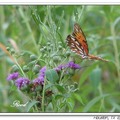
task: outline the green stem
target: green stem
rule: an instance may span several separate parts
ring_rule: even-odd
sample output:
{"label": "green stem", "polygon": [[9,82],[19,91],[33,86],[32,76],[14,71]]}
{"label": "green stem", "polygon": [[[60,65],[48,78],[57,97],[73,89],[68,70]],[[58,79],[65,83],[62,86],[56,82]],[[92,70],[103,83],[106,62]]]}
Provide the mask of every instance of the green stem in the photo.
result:
{"label": "green stem", "polygon": [[[104,98],[101,99],[100,109],[99,107],[99,112],[101,112],[103,108],[104,109],[105,109],[104,104]],[[100,96],[103,96],[102,87],[100,83],[98,90],[99,89]]]}
{"label": "green stem", "polygon": [[31,36],[31,39],[36,49],[36,51],[39,55],[39,51],[36,43],[35,40],[32,30],[28,21],[25,14],[24,13],[21,7],[19,9],[20,14],[24,21]]}
{"label": "green stem", "polygon": [[80,13],[79,20],[78,20],[79,22],[84,11],[85,6],[83,4],[82,9]]}
{"label": "green stem", "polygon": [[111,23],[110,27],[111,31],[111,34],[113,38],[112,40],[113,44],[113,46],[115,54],[115,63],[117,71],[119,82],[120,85],[120,72],[119,67],[120,67],[119,54],[117,44],[116,38],[115,35],[116,37],[115,30],[115,26]]}
{"label": "green stem", "polygon": [[44,82],[42,94],[42,106],[41,104],[42,108],[42,112],[44,112],[45,111],[44,106],[45,93],[45,81],[47,80],[44,80]]}
{"label": "green stem", "polygon": [[4,33],[5,36],[6,30],[2,28],[4,27],[2,27],[5,21],[5,17],[4,6],[0,6],[0,13],[1,17],[0,24],[0,29],[1,35]]}
{"label": "green stem", "polygon": [[26,76],[23,71],[18,62],[17,63],[17,59],[14,57],[15,62],[19,68],[22,73],[25,78]]}

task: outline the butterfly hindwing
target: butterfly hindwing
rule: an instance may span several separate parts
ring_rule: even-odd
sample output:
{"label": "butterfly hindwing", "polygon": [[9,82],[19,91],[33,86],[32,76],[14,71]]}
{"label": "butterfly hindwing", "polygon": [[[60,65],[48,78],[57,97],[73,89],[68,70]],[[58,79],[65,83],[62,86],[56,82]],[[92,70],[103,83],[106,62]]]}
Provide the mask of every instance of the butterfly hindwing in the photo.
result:
{"label": "butterfly hindwing", "polygon": [[67,43],[71,50],[79,55],[83,58],[91,59],[93,60],[97,60],[108,61],[106,60],[105,60],[99,57],[92,55],[89,54],[88,44],[87,43],[86,38],[82,30],[79,25],[80,24],[75,23],[74,26],[74,30],[72,34],[73,35],[68,35],[67,38]]}
{"label": "butterfly hindwing", "polygon": [[83,48],[79,42],[80,41],[76,41],[78,40],[74,37],[75,36],[69,35],[67,37],[67,43],[71,50],[79,55],[83,58],[85,58],[86,57],[84,52],[85,52]]}
{"label": "butterfly hindwing", "polygon": [[84,34],[81,28],[80,27],[76,22],[74,25],[74,30],[72,34],[73,35],[68,35],[67,39],[68,43],[68,44],[73,52],[77,53],[78,54],[83,58],[86,58],[88,55],[88,47],[86,39]]}

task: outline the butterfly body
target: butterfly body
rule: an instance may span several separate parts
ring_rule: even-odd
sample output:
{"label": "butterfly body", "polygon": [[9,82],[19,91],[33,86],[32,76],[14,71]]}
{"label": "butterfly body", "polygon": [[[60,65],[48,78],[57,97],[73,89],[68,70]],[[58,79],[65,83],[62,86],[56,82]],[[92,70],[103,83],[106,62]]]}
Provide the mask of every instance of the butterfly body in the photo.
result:
{"label": "butterfly body", "polygon": [[72,34],[73,35],[68,35],[67,38],[67,43],[71,50],[79,55],[84,59],[100,60],[105,61],[109,61],[104,59],[103,59],[100,57],[92,55],[89,54],[88,44],[87,43],[86,38],[82,30],[78,24],[76,22],[74,25],[74,30]]}
{"label": "butterfly body", "polygon": [[103,61],[108,62],[108,60],[106,60],[100,57],[89,54],[88,57],[90,59],[95,60],[99,60]]}

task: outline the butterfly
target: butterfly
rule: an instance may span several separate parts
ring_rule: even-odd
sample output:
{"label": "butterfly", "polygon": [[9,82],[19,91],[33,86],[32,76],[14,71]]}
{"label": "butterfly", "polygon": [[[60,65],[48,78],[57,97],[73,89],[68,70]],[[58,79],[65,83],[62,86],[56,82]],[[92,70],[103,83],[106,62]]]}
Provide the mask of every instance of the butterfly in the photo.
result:
{"label": "butterfly", "polygon": [[88,44],[87,43],[86,38],[82,30],[79,25],[80,24],[75,23],[74,26],[74,30],[72,34],[67,36],[66,41],[67,39],[67,44],[73,52],[77,53],[79,55],[84,59],[101,60],[106,62],[109,60],[106,60],[100,57],[89,54]]}

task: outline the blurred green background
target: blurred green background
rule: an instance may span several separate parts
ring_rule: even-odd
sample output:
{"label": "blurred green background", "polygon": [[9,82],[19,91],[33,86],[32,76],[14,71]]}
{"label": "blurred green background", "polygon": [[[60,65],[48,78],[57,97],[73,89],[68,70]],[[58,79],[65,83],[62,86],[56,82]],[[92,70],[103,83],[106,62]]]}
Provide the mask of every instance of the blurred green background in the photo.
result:
{"label": "blurred green background", "polygon": [[[19,91],[10,89],[12,84],[5,79],[10,72],[11,68],[14,63],[12,56],[7,52],[6,47],[9,46],[13,47],[17,52],[25,51],[32,54],[36,54],[36,55],[40,53],[37,46],[38,44],[45,45],[48,41],[57,42],[62,42],[65,49],[66,44],[65,40],[68,34],[72,34],[74,22],[77,22],[82,28],[86,36],[87,41],[89,46],[89,50],[91,54],[97,55],[109,60],[111,62],[89,61],[90,60],[81,61],[80,57],[77,56],[72,53],[77,62],[82,66],[88,66],[80,71],[76,72],[72,79],[78,83],[79,90],[73,94],[71,104],[75,103],[71,112],[120,112],[120,50],[120,6],[107,6],[102,5],[84,6],[79,5],[63,6],[57,5],[59,6],[19,6],[4,6],[0,6],[0,112],[26,112],[25,108],[19,107],[10,107],[14,100],[21,100],[24,104],[27,100],[26,96]],[[29,56],[25,55],[22,59],[20,63],[21,64],[28,61]],[[48,26],[47,29],[43,26],[45,25]],[[67,110],[62,112],[68,112]],[[57,41],[52,41],[55,39]]]}

